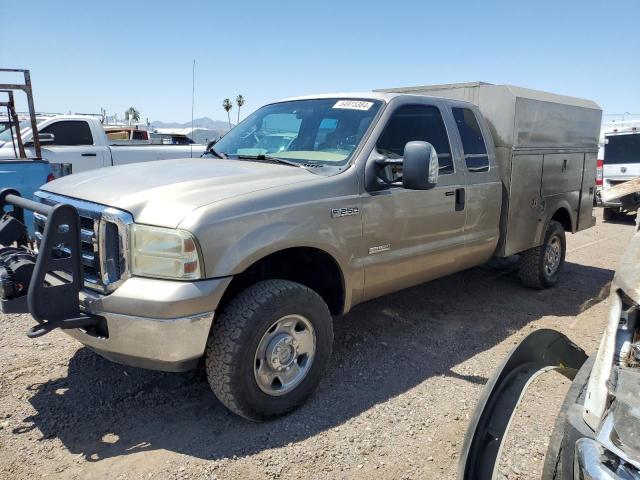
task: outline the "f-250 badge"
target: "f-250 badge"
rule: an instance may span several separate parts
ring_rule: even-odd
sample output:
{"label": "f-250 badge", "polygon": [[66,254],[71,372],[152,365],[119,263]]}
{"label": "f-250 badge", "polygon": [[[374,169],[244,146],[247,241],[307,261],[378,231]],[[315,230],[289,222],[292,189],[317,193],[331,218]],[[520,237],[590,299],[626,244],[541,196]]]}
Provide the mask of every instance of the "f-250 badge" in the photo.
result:
{"label": "f-250 badge", "polygon": [[335,208],[331,209],[331,217],[334,218],[344,217],[345,216],[358,215],[360,214],[359,207],[345,207],[341,208]]}

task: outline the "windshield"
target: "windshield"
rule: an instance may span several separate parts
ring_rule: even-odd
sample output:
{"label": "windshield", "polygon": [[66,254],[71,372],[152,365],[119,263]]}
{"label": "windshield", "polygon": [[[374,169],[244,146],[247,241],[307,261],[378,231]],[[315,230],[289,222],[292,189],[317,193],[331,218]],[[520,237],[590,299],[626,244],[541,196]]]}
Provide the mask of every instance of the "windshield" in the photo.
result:
{"label": "windshield", "polygon": [[[7,124],[5,131],[2,131],[2,127],[0,127],[0,142],[11,142],[12,138],[11,135],[12,129],[15,134],[15,128],[9,129]],[[30,129],[31,125],[30,120],[26,120],[19,123],[21,133],[24,135],[26,129]]]}
{"label": "windshield", "polygon": [[302,164],[310,164],[324,166],[343,166],[348,163],[354,151],[380,108],[381,102],[373,100],[359,100],[334,98],[291,101],[268,105],[255,112],[228,133],[212,147],[215,151],[230,158],[239,157],[275,157]]}
{"label": "windshield", "polygon": [[640,163],[640,134],[624,134],[620,135],[606,136],[605,142],[604,163],[607,164],[621,164]]}

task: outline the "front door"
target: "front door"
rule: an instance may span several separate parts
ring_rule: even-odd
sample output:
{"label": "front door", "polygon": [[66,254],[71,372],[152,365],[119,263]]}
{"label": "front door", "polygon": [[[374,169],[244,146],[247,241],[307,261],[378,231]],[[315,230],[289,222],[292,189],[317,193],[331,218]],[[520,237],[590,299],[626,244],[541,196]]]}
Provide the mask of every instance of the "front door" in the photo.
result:
{"label": "front door", "polygon": [[105,166],[105,147],[96,145],[88,122],[83,120],[59,120],[43,127],[39,133],[52,133],[56,139],[53,144],[42,145],[42,157],[53,163],[72,163],[72,173],[77,173]]}
{"label": "front door", "polygon": [[437,152],[439,161],[439,176],[436,188],[423,191],[402,188],[402,165],[387,166],[382,174],[389,187],[380,191],[365,193],[363,200],[363,236],[365,241],[364,264],[365,277],[364,300],[421,283],[457,271],[464,255],[465,195],[464,188],[464,173],[454,155],[440,109],[435,105],[420,102],[396,107],[379,138],[372,156],[382,154],[389,158],[401,158],[406,142],[418,140],[430,142]]}

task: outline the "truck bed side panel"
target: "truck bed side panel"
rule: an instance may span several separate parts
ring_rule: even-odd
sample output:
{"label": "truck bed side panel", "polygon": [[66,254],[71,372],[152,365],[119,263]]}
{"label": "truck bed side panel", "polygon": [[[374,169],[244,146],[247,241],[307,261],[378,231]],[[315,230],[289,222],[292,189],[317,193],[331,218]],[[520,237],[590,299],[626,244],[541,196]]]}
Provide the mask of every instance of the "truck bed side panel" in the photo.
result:
{"label": "truck bed side panel", "polygon": [[508,207],[505,249],[504,257],[531,248],[532,239],[538,238],[544,224],[543,219],[542,200],[540,188],[543,174],[543,162],[544,156],[540,154],[522,154],[514,153],[511,165],[510,191],[508,201]]}
{"label": "truck bed side panel", "polygon": [[542,181],[542,195],[543,197],[580,190],[582,185],[584,158],[585,153],[558,153],[556,154],[545,154]]}

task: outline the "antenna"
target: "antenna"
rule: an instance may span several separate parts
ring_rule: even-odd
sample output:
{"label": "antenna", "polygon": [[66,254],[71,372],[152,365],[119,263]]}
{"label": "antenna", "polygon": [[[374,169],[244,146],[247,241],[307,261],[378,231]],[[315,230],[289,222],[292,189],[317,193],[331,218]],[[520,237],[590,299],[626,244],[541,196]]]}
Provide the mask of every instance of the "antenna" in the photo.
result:
{"label": "antenna", "polygon": [[[192,91],[191,126],[191,135],[193,138],[194,126],[194,108],[195,86],[195,59],[193,60],[192,73]],[[190,157],[193,158],[193,145],[191,142],[190,147]]]}

